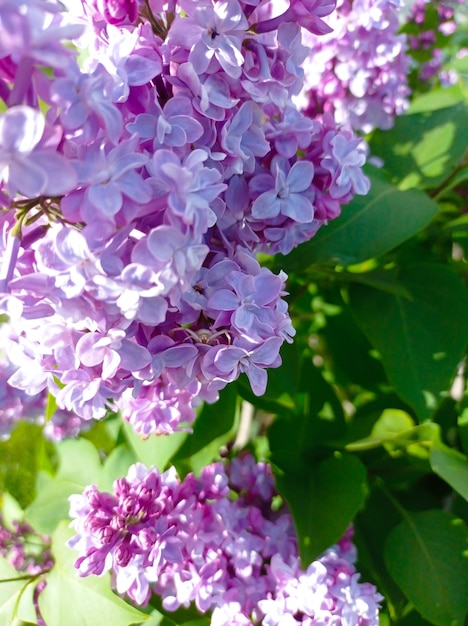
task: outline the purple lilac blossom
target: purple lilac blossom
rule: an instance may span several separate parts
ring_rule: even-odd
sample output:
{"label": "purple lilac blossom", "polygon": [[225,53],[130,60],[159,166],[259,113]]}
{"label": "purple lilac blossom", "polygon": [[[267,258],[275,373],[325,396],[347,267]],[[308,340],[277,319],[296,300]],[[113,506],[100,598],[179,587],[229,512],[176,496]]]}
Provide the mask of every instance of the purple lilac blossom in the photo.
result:
{"label": "purple lilac blossom", "polygon": [[235,0],[219,0],[196,3],[189,0],[179,0],[180,7],[188,16],[178,20],[171,27],[168,40],[169,45],[180,46],[189,49],[188,61],[192,66],[197,74],[208,73],[213,75],[220,67],[230,78],[239,79],[242,73],[241,67],[244,59],[241,49],[248,25],[240,4]]}
{"label": "purple lilac blossom", "polygon": [[70,496],[70,514],[76,534],[68,544],[79,552],[75,565],[80,576],[98,575],[111,570],[116,591],[139,605],[146,605],[153,593],[160,596],[165,609],[171,611],[194,604],[201,613],[212,611],[211,624],[217,626],[262,624],[266,626],[336,623],[357,626],[377,626],[381,597],[373,585],[361,582],[354,566],[356,551],[351,540],[352,529],[305,570],[301,568],[292,517],[284,504],[275,511],[271,505],[275,492],[271,469],[266,463],[256,463],[251,454],[243,454],[227,464],[215,463],[204,468],[199,478],[190,473],[181,481],[172,467],[163,473],[139,463],[130,468],[127,477],[115,480],[113,493],[99,492],[94,485],[87,487],[82,495]]}
{"label": "purple lilac blossom", "polygon": [[115,25],[131,24],[136,22],[138,15],[138,0],[93,0],[90,4],[107,23]]}
{"label": "purple lilac blossom", "polygon": [[[52,392],[58,405],[56,422],[47,431],[66,432],[70,415],[70,433],[118,409],[142,436],[189,428],[200,401],[215,402],[221,389],[245,372],[256,395],[265,392],[268,368],[280,366],[279,347],[294,336],[286,299],[286,274],[274,275],[255,260],[258,252],[286,254],[337,216],[354,195],[368,192],[368,182],[362,172],[366,152],[351,131],[339,128],[330,114],[311,119],[292,103],[304,84],[303,28],[317,34],[329,31],[323,19],[335,9],[333,0],[293,0],[273,14],[270,3],[216,0],[188,0],[141,3],[131,0],[95,0],[61,3],[24,0],[25,12],[12,0],[7,0],[0,21],[0,96],[4,110],[0,119],[1,290],[21,310],[8,341],[8,386],[41,399]],[[88,49],[87,58],[79,63],[73,47]]]}
{"label": "purple lilac blossom", "polygon": [[398,10],[401,6],[400,0],[339,0],[336,13],[329,19],[334,32],[321,38],[307,33],[305,38],[311,47],[311,53],[304,66],[305,76],[303,91],[297,102],[312,118],[325,112],[333,112],[336,122],[356,131],[367,133],[376,128],[386,129],[392,126],[394,117],[403,113],[409,105],[408,97],[410,92],[407,76],[409,72],[410,60],[407,51],[406,35],[399,34]]}
{"label": "purple lilac blossom", "polygon": [[5,93],[7,105],[11,107],[22,103],[34,106],[38,106],[37,97],[33,86],[35,81],[40,81],[39,67],[45,66],[60,70],[66,65],[73,53],[62,44],[62,40],[70,40],[79,36],[83,30],[83,25],[70,22],[62,11],[63,8],[58,1],[44,2],[40,0],[28,0],[26,11],[25,4],[16,0],[5,0],[2,4],[0,19],[0,65],[7,64],[11,83]]}
{"label": "purple lilac blossom", "polygon": [[2,348],[0,352],[0,440],[5,440],[9,438],[12,431],[19,422],[28,422],[43,427],[43,433],[46,438],[53,441],[59,441],[65,438],[76,437],[90,425],[77,415],[65,410],[57,410],[46,423],[46,410],[48,399],[48,394],[46,389],[31,394],[31,388],[19,389],[9,383],[15,370],[14,359],[23,356],[18,354],[17,347],[19,323],[24,327],[25,323],[21,318],[22,309],[20,303],[11,302],[6,307],[4,302],[0,308],[5,316],[7,311],[11,316],[15,308],[18,315],[16,325],[5,321],[0,324],[0,344]]}
{"label": "purple lilac blossom", "polygon": [[434,3],[430,3],[426,0],[416,0],[411,5],[405,29],[408,33],[409,51],[413,56],[412,70],[418,81],[431,84],[439,84],[444,87],[456,83],[459,75],[453,69],[447,73],[443,68],[446,57],[443,49],[457,29],[457,7],[463,4],[463,0],[447,0]]}

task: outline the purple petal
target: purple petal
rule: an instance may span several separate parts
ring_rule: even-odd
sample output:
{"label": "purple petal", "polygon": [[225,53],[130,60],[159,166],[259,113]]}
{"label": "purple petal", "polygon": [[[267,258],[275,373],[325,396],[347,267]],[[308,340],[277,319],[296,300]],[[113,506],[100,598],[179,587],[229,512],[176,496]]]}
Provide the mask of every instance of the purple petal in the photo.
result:
{"label": "purple petal", "polygon": [[238,297],[231,291],[227,289],[218,289],[208,300],[208,307],[214,309],[221,311],[233,311],[239,306],[240,302]]}
{"label": "purple petal", "polygon": [[167,367],[179,367],[187,364],[191,359],[195,358],[198,354],[197,348],[193,345],[187,344],[189,345],[183,345],[175,346],[164,351],[164,362]]}
{"label": "purple petal", "polygon": [[275,191],[267,191],[259,196],[254,202],[252,206],[252,215],[257,219],[266,219],[275,217],[279,215],[281,207],[280,202]]}
{"label": "purple petal", "polygon": [[150,363],[152,359],[151,355],[147,349],[127,339],[123,339],[119,352],[121,359],[121,367],[126,370],[133,372],[144,368]]}
{"label": "purple petal", "polygon": [[121,358],[119,354],[114,350],[105,350],[104,357],[102,361],[102,379],[107,380],[114,377],[121,362]]}
{"label": "purple petal", "polygon": [[162,297],[156,296],[149,298],[144,298],[141,300],[138,312],[138,318],[145,324],[155,326],[165,321],[168,306],[167,301]]}
{"label": "purple petal", "polygon": [[145,57],[139,54],[132,54],[128,59],[125,66],[125,69],[127,73],[129,85],[136,86],[144,85],[157,75],[161,73],[162,66],[159,60],[151,59]]}
{"label": "purple petal", "polygon": [[73,229],[61,228],[56,236],[56,247],[58,256],[69,265],[80,263],[82,261],[90,258],[90,251],[85,237],[79,232]]}
{"label": "purple petal", "polygon": [[194,142],[201,137],[204,131],[203,127],[197,120],[184,115],[177,115],[170,118],[171,124],[178,126],[183,130],[184,130],[187,137],[187,142],[191,143]]}
{"label": "purple petal", "polygon": [[268,366],[272,364],[278,357],[280,348],[282,344],[282,339],[278,337],[270,337],[260,346],[252,351],[251,356],[252,360],[256,363],[260,363],[261,365]]}
{"label": "purple petal", "polygon": [[40,165],[35,163],[33,158],[25,158],[20,161],[13,161],[10,166],[8,180],[8,187],[18,191],[25,196],[33,198],[41,195],[46,187],[48,180],[45,172]]}
{"label": "purple petal", "polygon": [[256,290],[255,299],[255,303],[262,306],[269,304],[277,299],[282,288],[282,281],[280,277],[268,272],[269,273],[263,272],[261,275],[256,277],[255,284]]}
{"label": "purple petal", "polygon": [[122,195],[115,183],[109,182],[108,184],[94,185],[88,188],[88,198],[90,203],[102,213],[107,216],[113,216],[121,209],[123,202]]}
{"label": "purple petal", "polygon": [[34,158],[47,173],[47,182],[45,188],[42,193],[52,196],[61,196],[73,190],[77,184],[77,176],[75,170],[67,160],[60,154],[43,150],[38,150],[33,153]]}
{"label": "purple petal", "polygon": [[30,107],[23,105],[19,105],[11,108],[0,118],[0,144],[5,150],[25,154],[30,153],[39,142],[43,134],[45,126],[45,120],[43,115],[38,111]]}
{"label": "purple petal", "polygon": [[254,364],[250,364],[250,365],[245,371],[251,385],[253,393],[257,396],[261,396],[265,394],[268,379],[267,372]]}
{"label": "purple petal", "polygon": [[287,184],[291,192],[298,193],[305,191],[310,187],[314,174],[314,167],[312,163],[307,161],[297,161],[292,167],[287,176]]}
{"label": "purple petal", "polygon": [[281,213],[284,215],[289,217],[299,223],[308,223],[312,222],[314,215],[314,209],[311,202],[306,198],[298,194],[293,194],[287,199],[281,202]]}

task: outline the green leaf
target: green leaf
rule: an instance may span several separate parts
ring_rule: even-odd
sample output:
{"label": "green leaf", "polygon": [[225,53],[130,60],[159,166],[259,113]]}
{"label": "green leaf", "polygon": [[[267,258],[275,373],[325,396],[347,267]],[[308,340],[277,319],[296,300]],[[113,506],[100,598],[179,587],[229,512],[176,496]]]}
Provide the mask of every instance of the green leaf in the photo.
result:
{"label": "green leaf", "polygon": [[45,419],[47,423],[51,420],[57,409],[57,405],[56,400],[54,395],[49,392],[48,392],[46,408],[45,415]]}
{"label": "green leaf", "polygon": [[59,466],[56,477],[63,480],[68,480],[77,484],[85,486],[92,483],[96,483],[101,471],[101,464],[99,454],[94,445],[89,441],[80,437],[79,439],[69,439],[57,443],[56,448],[59,460]]}
{"label": "green leaf", "polygon": [[385,375],[380,361],[369,355],[372,347],[367,338],[358,326],[347,308],[344,308],[341,314],[327,318],[326,326],[320,332],[320,336],[325,339],[327,353],[330,353],[333,365],[333,374],[336,381],[339,385],[347,386],[350,382],[368,389],[376,387],[385,381]]}
{"label": "green leaf", "polygon": [[[0,624],[9,625],[12,623],[14,618],[27,622],[36,622],[36,615],[33,604],[33,596],[34,584],[30,584],[29,580],[12,580],[20,577],[23,575],[17,572],[3,557],[0,557]],[[2,582],[7,580],[10,582]]]}
{"label": "green leaf", "polygon": [[157,611],[155,610],[154,609],[148,617],[147,621],[144,622],[144,626],[166,626],[165,617]]}
{"label": "green leaf", "polygon": [[323,263],[338,265],[353,265],[384,254],[402,243],[426,226],[438,212],[438,205],[424,193],[416,189],[403,192],[372,170],[369,174],[371,181],[371,188],[368,196],[358,196],[344,208],[340,217],[321,228],[311,240],[302,244],[286,257],[278,259],[276,264],[287,272],[302,272],[312,264]]}
{"label": "green leaf", "polygon": [[24,509],[33,499],[35,488],[35,478],[42,449],[45,444],[42,434],[42,428],[31,423],[23,422],[17,425],[7,441],[0,441],[0,492],[8,490]]}
{"label": "green leaf", "polygon": [[389,609],[391,615],[396,615],[401,613],[407,604],[407,600],[389,573],[384,561],[383,552],[383,546],[390,531],[400,523],[401,518],[397,510],[390,500],[382,493],[381,489],[374,487],[366,500],[365,507],[354,519],[353,524],[355,533],[353,539],[358,552],[358,561],[357,568],[361,575],[361,579],[374,582],[379,592],[385,596],[385,603]]}
{"label": "green leaf", "polygon": [[[344,273],[343,271],[340,276],[351,283],[357,283],[369,286],[390,294],[410,299],[410,295],[404,287],[395,280],[396,269],[380,269],[373,271],[368,271],[355,273],[350,271]],[[353,267],[362,267],[360,265]]]}
{"label": "green leaf", "polygon": [[[459,170],[448,180],[444,186],[443,190],[437,195],[437,199],[445,194],[451,190],[463,185],[468,181],[468,167],[465,166]],[[444,226],[444,228],[449,228],[453,222]]]}
{"label": "green leaf", "polygon": [[459,494],[468,501],[468,461],[467,457],[456,450],[447,446],[441,442],[437,437],[434,441],[430,456],[430,463],[433,471],[450,485]]}
{"label": "green leaf", "polygon": [[453,172],[461,160],[467,148],[466,143],[465,130],[468,124],[468,105],[461,103],[456,105],[429,112],[423,112],[397,117],[391,131],[376,131],[372,138],[371,145],[372,154],[383,159],[384,169],[392,175],[394,182],[398,182],[401,190],[416,187],[424,189],[435,188],[442,184]]}
{"label": "green leaf", "polygon": [[142,438],[134,431],[132,425],[123,420],[123,430],[126,438],[131,447],[134,451],[139,461],[147,465],[148,467],[155,466],[161,471],[165,469],[168,463],[183,443],[188,436],[186,432],[180,432],[169,435],[152,435],[145,439]]}
{"label": "green leaf", "polygon": [[[459,217],[449,222],[444,225],[444,229],[455,232],[462,232],[468,230],[468,215],[464,214]],[[467,180],[468,178],[468,171],[467,174]]]}
{"label": "green leaf", "polygon": [[384,550],[384,558],[391,576],[420,613],[428,620],[438,626],[463,626],[468,607],[468,565],[467,552],[468,530],[463,521],[444,511],[432,510],[410,515],[389,534]]}
{"label": "green leaf", "polygon": [[375,423],[369,436],[365,438],[346,445],[347,451],[359,451],[369,449],[383,445],[388,442],[392,443],[398,440],[400,436],[412,430],[415,425],[413,420],[406,412],[399,409],[385,409],[380,417]]}
{"label": "green leaf", "polygon": [[174,460],[179,460],[192,456],[223,435],[230,432],[235,422],[238,398],[236,384],[231,384],[219,393],[219,399],[216,403],[212,404],[205,403],[202,408],[193,427],[193,433],[185,439],[181,446],[174,456]]}
{"label": "green leaf", "polygon": [[36,498],[25,511],[25,516],[35,529],[46,534],[52,534],[60,521],[68,518],[69,506],[68,496],[77,493],[81,493],[88,484],[98,484],[102,470],[98,453],[93,444],[83,438],[75,440],[66,440],[56,444],[56,448],[59,460],[59,466],[56,476],[52,477],[43,471],[38,474],[39,480]]}
{"label": "green leaf", "polygon": [[431,416],[439,400],[439,394],[447,388],[463,355],[468,336],[468,294],[460,278],[449,268],[441,265],[426,263],[415,263],[399,270],[396,280],[410,293],[410,299],[382,292],[363,285],[350,285],[350,306],[357,323],[380,354],[385,371],[397,394],[411,406],[422,420]]}
{"label": "green leaf", "polygon": [[109,455],[117,443],[121,430],[122,419],[120,415],[116,414],[112,414],[112,415],[103,420],[95,421],[90,429],[82,433],[81,437],[92,443],[101,455]]}
{"label": "green leaf", "polygon": [[69,498],[72,494],[81,493],[86,485],[78,484],[74,482],[52,478],[46,474],[40,474],[42,485],[35,500],[32,503],[25,511],[25,516],[28,521],[38,532],[50,535],[53,533],[60,521],[68,519],[69,515]]}
{"label": "green leaf", "polygon": [[23,519],[24,513],[16,499],[7,492],[0,493],[0,502],[1,504],[0,508],[2,520],[2,525],[10,530],[14,530],[14,522]]}
{"label": "green leaf", "polygon": [[398,626],[430,626],[431,622],[425,620],[417,611],[413,610],[406,614],[402,619],[398,621]]}
{"label": "green leaf", "polygon": [[449,88],[434,89],[429,92],[415,97],[411,102],[408,114],[427,112],[454,106],[464,101],[463,93],[461,89],[457,84]]}
{"label": "green leaf", "polygon": [[302,364],[301,370],[296,383],[297,390],[295,398],[297,405],[297,413],[287,412],[281,413],[268,430],[268,436],[272,462],[286,472],[300,474],[307,465],[315,458],[323,456],[323,449],[330,446],[335,446],[333,442],[341,436],[346,427],[342,406],[332,387],[323,377],[319,369],[314,366],[311,359],[305,358]]}
{"label": "green leaf", "polygon": [[357,457],[345,454],[330,457],[320,463],[308,467],[304,467],[302,473],[277,473],[276,482],[279,492],[287,501],[294,519],[299,541],[299,550],[303,568],[341,538],[356,514],[363,505],[367,494],[366,469]]}
{"label": "green leaf", "polygon": [[397,409],[386,409],[374,426],[371,435],[383,441],[390,439],[413,427],[414,426],[414,422],[410,416],[404,411]]}
{"label": "green leaf", "polygon": [[55,560],[55,564],[47,579],[47,585],[39,597],[39,604],[42,615],[47,626],[96,626],[96,624],[108,624],[114,626],[125,626],[145,622],[149,616],[126,603],[111,591],[109,575],[80,578],[77,574],[74,563],[77,557],[77,552],[67,547],[66,542],[74,534],[65,524],[61,524],[54,534],[52,542],[52,549]]}
{"label": "green leaf", "polygon": [[137,462],[136,454],[124,444],[117,446],[110,454],[103,465],[101,478],[98,484],[99,488],[104,491],[111,492],[115,480],[126,475],[130,466]]}

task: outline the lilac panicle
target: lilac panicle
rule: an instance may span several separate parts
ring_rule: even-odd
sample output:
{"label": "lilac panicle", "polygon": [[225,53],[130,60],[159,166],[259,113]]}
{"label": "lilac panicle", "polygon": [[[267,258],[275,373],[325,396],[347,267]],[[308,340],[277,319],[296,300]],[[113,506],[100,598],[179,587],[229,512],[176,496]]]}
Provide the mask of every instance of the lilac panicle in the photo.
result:
{"label": "lilac panicle", "polygon": [[403,113],[409,105],[408,75],[410,67],[406,36],[399,33],[400,25],[398,17],[399,2],[392,0],[339,0],[336,13],[328,19],[334,30],[331,34],[321,37],[307,34],[306,41],[311,45],[311,53],[305,65],[305,79],[302,96],[298,99],[301,105],[312,117],[324,112],[332,112],[337,122],[357,131],[369,132],[375,128],[387,129],[392,126],[394,117]]}
{"label": "lilac panicle", "polygon": [[[294,337],[286,299],[286,275],[259,267],[256,253],[285,254],[326,225],[355,194],[366,194],[369,184],[362,171],[366,151],[350,130],[340,128],[327,111],[311,116],[298,109],[293,100],[304,86],[304,62],[308,54],[304,29],[321,36],[330,30],[325,22],[334,9],[334,0],[293,0],[273,14],[271,4],[260,1],[182,0],[139,2],[135,0],[91,0],[61,3],[25,0],[21,6],[14,0],[4,0],[0,22],[0,197],[2,216],[0,290],[22,310],[9,340],[8,388],[42,399],[53,393],[58,406],[57,419],[45,429],[56,436],[76,431],[116,410],[144,437],[189,428],[199,403],[216,401],[219,391],[245,372],[255,394],[265,393],[268,368],[280,366],[280,346]],[[74,50],[87,49],[84,61]]]}
{"label": "lilac panicle", "polygon": [[199,478],[190,473],[180,481],[173,467],[162,474],[139,463],[131,467],[127,477],[115,481],[113,494],[99,492],[95,486],[87,487],[83,494],[70,497],[71,524],[76,534],[68,543],[80,553],[75,563],[79,576],[98,575],[111,570],[117,592],[128,597],[137,604],[145,606],[153,594],[159,595],[166,610],[174,610],[194,604],[200,612],[212,611],[211,624],[220,625],[260,623],[269,626],[306,623],[311,624],[335,623],[377,626],[381,597],[372,585],[360,582],[354,564],[356,554],[351,540],[352,528],[339,543],[328,550],[304,571],[301,567],[292,517],[285,506],[273,511],[271,505],[275,490],[270,467],[247,454],[236,458],[229,464],[215,463],[204,468]]}

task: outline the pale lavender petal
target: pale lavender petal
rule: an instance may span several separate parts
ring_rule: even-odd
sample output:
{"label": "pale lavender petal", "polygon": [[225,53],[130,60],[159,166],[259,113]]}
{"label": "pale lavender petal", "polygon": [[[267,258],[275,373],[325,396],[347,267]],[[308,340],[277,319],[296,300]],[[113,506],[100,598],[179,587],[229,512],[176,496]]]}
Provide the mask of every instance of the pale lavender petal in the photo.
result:
{"label": "pale lavender petal", "polygon": [[281,201],[281,213],[284,215],[289,217],[299,223],[308,223],[312,221],[314,216],[314,209],[312,203],[306,198],[298,194],[295,194],[286,200]]}
{"label": "pale lavender petal", "polygon": [[248,378],[252,388],[253,393],[257,396],[261,396],[265,394],[268,379],[267,372],[254,364],[250,364],[248,368],[245,369],[245,372]]}
{"label": "pale lavender petal", "polygon": [[121,358],[119,354],[114,350],[109,349],[105,351],[102,362],[102,379],[106,380],[110,379],[114,377],[118,369],[121,362]]}
{"label": "pale lavender petal", "polygon": [[308,161],[297,161],[292,167],[287,176],[287,184],[290,192],[299,193],[307,190],[311,185],[314,175],[314,167],[312,163]]}
{"label": "pale lavender petal", "polygon": [[233,311],[239,306],[240,302],[238,296],[231,291],[227,289],[218,289],[208,300],[207,306],[213,309],[224,311]]}
{"label": "pale lavender petal", "polygon": [[45,127],[45,119],[41,112],[28,106],[22,105],[18,105],[7,110],[5,114],[0,117],[0,144],[3,149],[21,154],[27,154],[31,152],[39,142],[43,134]]}
{"label": "pale lavender petal", "polygon": [[36,150],[32,156],[36,161],[47,173],[47,182],[42,193],[52,196],[61,196],[73,190],[77,184],[77,176],[75,171],[70,163],[65,157],[58,153],[44,150]]}
{"label": "pale lavender petal", "polygon": [[132,372],[140,370],[147,366],[151,361],[152,357],[148,350],[142,346],[135,343],[127,339],[123,339],[119,353],[121,360],[120,366],[124,369]]}
{"label": "pale lavender petal", "polygon": [[258,219],[266,219],[275,217],[279,215],[281,209],[281,205],[276,192],[274,191],[267,191],[259,196],[252,205],[252,215]]}
{"label": "pale lavender petal", "polygon": [[95,207],[102,213],[107,216],[113,216],[121,209],[123,202],[122,195],[115,183],[109,182],[108,184],[96,185],[89,187],[87,195],[90,202]]}
{"label": "pale lavender petal", "polygon": [[12,189],[13,193],[17,190],[26,197],[33,198],[41,195],[46,188],[48,180],[47,175],[40,165],[35,163],[34,158],[25,158],[21,161],[14,161],[10,164],[8,180],[8,187]]}

